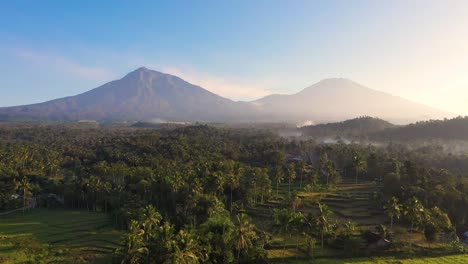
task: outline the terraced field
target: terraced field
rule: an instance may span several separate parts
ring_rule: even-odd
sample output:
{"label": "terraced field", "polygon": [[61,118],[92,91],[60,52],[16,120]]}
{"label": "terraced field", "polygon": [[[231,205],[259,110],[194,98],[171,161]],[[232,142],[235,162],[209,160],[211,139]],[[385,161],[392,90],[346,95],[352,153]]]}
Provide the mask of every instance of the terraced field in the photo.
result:
{"label": "terraced field", "polygon": [[375,183],[362,183],[358,184],[350,183],[343,183],[337,186],[337,191],[334,193],[325,195],[320,201],[328,206],[334,213],[337,218],[343,221],[352,221],[361,226],[375,226],[383,223],[387,221],[387,219],[382,208],[375,202],[374,195],[378,187]]}
{"label": "terraced field", "polygon": [[[296,183],[291,185],[291,191],[295,191],[301,200],[297,210],[306,214],[317,210],[317,201],[327,205],[333,212],[333,218],[342,222],[352,221],[357,224],[359,228],[365,228],[372,229],[376,226],[389,221],[380,205],[376,203],[375,194],[378,190],[379,186],[371,182],[355,184],[353,180],[339,185],[333,190],[320,192],[318,191],[306,192]],[[281,259],[291,257],[304,257],[303,252],[296,250],[297,246],[302,247],[305,245],[304,237],[299,234],[294,234],[286,235],[276,234],[273,227],[272,218],[274,208],[290,207],[284,198],[288,196],[288,184],[284,183],[280,185],[278,196],[262,204],[258,204],[255,208],[248,208],[247,212],[252,217],[255,224],[260,228],[266,230],[271,230],[272,239],[269,246],[269,257],[272,261],[277,258]],[[332,256],[336,253],[331,249],[325,249],[316,251],[316,257],[327,257]]]}
{"label": "terraced field", "polygon": [[[33,258],[33,262],[38,259],[44,258],[55,263],[77,263],[89,261],[107,263],[112,253],[119,245],[121,233],[112,228],[111,220],[105,214],[82,211],[78,211],[54,209],[36,209],[24,214],[20,212],[0,217],[0,263],[21,263],[26,260]],[[33,255],[37,255],[35,259]]]}

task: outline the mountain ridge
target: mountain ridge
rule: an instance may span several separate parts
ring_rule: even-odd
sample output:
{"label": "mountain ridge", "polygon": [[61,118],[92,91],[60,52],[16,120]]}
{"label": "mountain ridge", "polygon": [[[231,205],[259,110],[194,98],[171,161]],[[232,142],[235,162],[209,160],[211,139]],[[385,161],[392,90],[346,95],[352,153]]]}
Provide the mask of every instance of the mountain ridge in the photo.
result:
{"label": "mountain ridge", "polygon": [[[83,93],[34,104],[0,108],[0,119],[29,118],[35,120],[64,120],[69,121],[85,119],[106,120],[149,121],[154,119],[176,121],[227,122],[263,121],[268,122],[276,121],[301,122],[305,120],[311,120],[318,122],[325,120],[344,120],[358,116],[376,116],[392,121],[399,119],[391,117],[402,106],[406,107],[405,117],[414,113],[410,121],[428,120],[422,114],[427,113],[429,118],[447,117],[448,113],[373,89],[368,88],[348,79],[342,78],[327,78],[294,94],[273,94],[250,102],[236,101],[218,95],[200,86],[192,84],[177,76],[152,70],[145,67],[140,67],[121,78],[107,83]],[[388,114],[382,114],[386,106]],[[385,101],[392,101],[386,105]]]}

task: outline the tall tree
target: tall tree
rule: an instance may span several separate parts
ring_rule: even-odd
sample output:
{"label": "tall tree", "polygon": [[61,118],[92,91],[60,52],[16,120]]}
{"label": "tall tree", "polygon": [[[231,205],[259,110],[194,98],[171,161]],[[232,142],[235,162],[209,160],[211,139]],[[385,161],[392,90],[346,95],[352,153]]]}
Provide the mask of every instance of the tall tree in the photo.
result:
{"label": "tall tree", "polygon": [[31,195],[32,193],[32,185],[27,176],[23,176],[19,183],[18,184],[18,189],[22,192],[23,200],[23,208],[22,210],[24,214],[24,212],[27,206],[27,197]]}
{"label": "tall tree", "polygon": [[287,168],[288,186],[288,196],[290,199],[291,195],[291,183],[296,177],[296,175],[295,164],[291,162],[291,163],[288,164]]}
{"label": "tall tree", "polygon": [[136,220],[132,220],[130,224],[129,229],[125,238],[124,246],[121,253],[123,254],[122,264],[138,264],[142,263],[145,255],[148,254],[148,250],[147,245],[144,238],[145,233],[143,229],[141,229],[139,224]]}
{"label": "tall tree", "polygon": [[401,215],[402,211],[402,206],[399,202],[398,198],[394,197],[392,197],[384,207],[384,208],[388,215],[390,219],[390,229],[393,229],[393,222],[394,218],[399,219]]}
{"label": "tall tree", "polygon": [[240,261],[240,255],[242,250],[246,250],[252,247],[252,241],[256,236],[255,230],[255,226],[251,223],[249,217],[245,213],[241,213],[236,216],[236,226],[234,232],[234,247],[236,251],[237,255],[237,263],[241,262]]}
{"label": "tall tree", "polygon": [[411,225],[411,231],[413,231],[414,226],[422,223],[424,216],[424,212],[425,210],[423,206],[420,202],[416,197],[412,197],[405,203],[404,210],[404,214],[406,218],[410,221]]}
{"label": "tall tree", "polygon": [[366,162],[364,158],[361,153],[357,152],[356,151],[353,157],[353,165],[355,172],[355,183],[358,184],[358,179],[359,173],[365,171],[366,167]]}
{"label": "tall tree", "polygon": [[278,198],[279,192],[279,185],[284,179],[284,173],[283,169],[281,165],[278,165],[270,168],[270,172],[272,176],[272,178],[276,185],[276,195]]}
{"label": "tall tree", "polygon": [[324,244],[324,239],[325,235],[329,233],[331,230],[332,225],[331,221],[330,216],[332,212],[328,207],[328,206],[324,204],[318,203],[318,211],[316,215],[317,226],[319,230],[320,234],[321,246],[323,250]]}

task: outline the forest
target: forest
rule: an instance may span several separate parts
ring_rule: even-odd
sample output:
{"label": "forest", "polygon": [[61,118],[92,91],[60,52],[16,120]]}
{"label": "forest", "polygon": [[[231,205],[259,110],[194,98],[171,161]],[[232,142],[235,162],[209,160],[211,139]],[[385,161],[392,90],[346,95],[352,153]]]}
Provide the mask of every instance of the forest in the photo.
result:
{"label": "forest", "polygon": [[[267,129],[242,128],[202,125],[160,128],[137,128],[119,125],[98,126],[81,124],[0,124],[0,213],[19,208],[18,217],[46,208],[68,211],[83,211],[108,217],[110,224],[120,235],[114,249],[106,257],[107,263],[256,263],[308,261],[314,259],[338,259],[362,256],[450,255],[467,252],[461,240],[468,226],[468,187],[468,155],[448,153],[439,145],[414,146],[409,143],[366,144],[340,141],[328,145],[312,138],[284,138]],[[28,248],[24,243],[2,233],[0,216],[0,245],[7,240],[12,250]],[[26,263],[48,263],[47,259],[61,254],[51,247]],[[81,253],[66,261],[77,263],[97,262],[97,258]],[[3,258],[0,246],[0,262],[12,259],[11,254]]]}

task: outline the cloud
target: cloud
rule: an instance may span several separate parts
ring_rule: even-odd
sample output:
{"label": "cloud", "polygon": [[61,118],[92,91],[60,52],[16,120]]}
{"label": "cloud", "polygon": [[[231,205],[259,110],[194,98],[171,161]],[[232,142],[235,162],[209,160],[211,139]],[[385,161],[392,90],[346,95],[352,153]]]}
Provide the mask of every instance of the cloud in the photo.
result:
{"label": "cloud", "polygon": [[[271,78],[247,79],[240,79],[239,77],[227,76],[215,76],[209,73],[196,70],[189,66],[178,67],[148,63],[145,59],[122,55],[119,58],[123,64],[136,67],[143,66],[169,74],[175,75],[193,84],[198,85],[218,95],[234,100],[243,100],[245,101],[258,99],[272,93],[269,88],[279,83]],[[36,64],[40,67],[46,67],[82,78],[100,82],[107,82],[120,77],[112,71],[106,68],[84,65],[77,62],[62,55],[53,53],[39,52],[31,49],[19,48],[14,48],[14,54],[20,58],[30,63]]]}
{"label": "cloud", "polygon": [[38,65],[42,67],[52,67],[57,70],[83,78],[90,80],[98,81],[102,82],[109,81],[115,79],[116,75],[111,71],[107,69],[98,67],[90,66],[85,66],[78,63],[70,59],[60,55],[54,54],[44,53],[40,53],[36,51],[25,49],[15,49],[15,54],[22,59],[27,61]]}
{"label": "cloud", "polygon": [[215,76],[211,74],[197,71],[187,67],[184,68],[168,66],[162,66],[147,64],[147,67],[155,70],[159,70],[165,73],[177,76],[191,83],[202,87],[218,95],[235,100],[243,100],[247,101],[261,98],[272,93],[267,87],[271,87],[273,80],[240,80],[234,77],[225,77]]}

